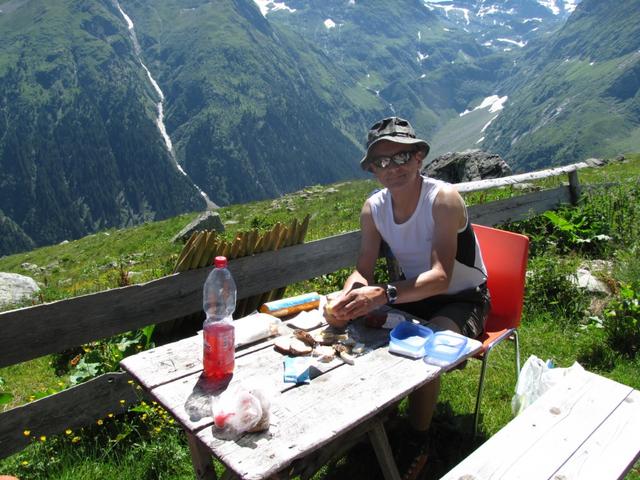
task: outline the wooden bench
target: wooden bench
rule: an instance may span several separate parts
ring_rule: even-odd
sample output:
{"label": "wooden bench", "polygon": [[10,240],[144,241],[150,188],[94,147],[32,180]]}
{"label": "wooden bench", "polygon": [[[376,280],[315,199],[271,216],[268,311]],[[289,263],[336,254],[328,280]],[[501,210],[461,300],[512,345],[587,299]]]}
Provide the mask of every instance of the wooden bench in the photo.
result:
{"label": "wooden bench", "polygon": [[640,391],[586,371],[578,371],[566,377],[566,381],[553,387],[448,473],[441,480],[529,479],[576,480],[622,479],[640,457]]}

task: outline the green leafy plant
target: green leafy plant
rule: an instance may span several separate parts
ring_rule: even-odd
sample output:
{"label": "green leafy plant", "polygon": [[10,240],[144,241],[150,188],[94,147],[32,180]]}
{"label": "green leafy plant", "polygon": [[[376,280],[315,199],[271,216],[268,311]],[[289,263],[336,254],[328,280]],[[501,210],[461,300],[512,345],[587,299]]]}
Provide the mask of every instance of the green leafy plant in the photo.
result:
{"label": "green leafy plant", "polygon": [[636,357],[640,349],[640,285],[623,285],[620,291],[618,298],[611,302],[604,313],[604,326],[608,343],[616,350],[622,354],[632,359]]}
{"label": "green leafy plant", "polygon": [[587,296],[576,284],[573,280],[575,273],[574,265],[554,255],[548,253],[542,256],[531,260],[529,269],[531,273],[527,279],[525,306],[531,314],[543,314],[551,317],[561,324],[578,324],[584,317],[588,302]]}
{"label": "green leafy plant", "polygon": [[552,211],[547,211],[542,215],[508,225],[506,229],[526,234],[530,239],[530,255],[536,256],[548,251],[554,251],[562,254],[571,253],[580,253],[595,259],[609,256],[618,248],[632,247],[640,241],[640,187],[635,184],[623,184],[616,187],[595,190],[584,194],[577,206],[568,206]]}
{"label": "green leafy plant", "polygon": [[69,378],[71,384],[78,384],[105,373],[118,370],[120,361],[128,356],[152,347],[153,343],[151,338],[156,325],[150,325],[134,332],[129,332],[104,340],[97,341],[83,347],[84,354],[77,359]]}

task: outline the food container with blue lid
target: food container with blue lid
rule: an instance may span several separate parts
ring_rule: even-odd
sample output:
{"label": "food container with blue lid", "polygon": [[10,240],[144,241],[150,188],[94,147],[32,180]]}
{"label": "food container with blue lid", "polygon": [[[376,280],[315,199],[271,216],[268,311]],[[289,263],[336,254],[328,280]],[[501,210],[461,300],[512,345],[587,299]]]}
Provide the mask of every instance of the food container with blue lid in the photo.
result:
{"label": "food container with blue lid", "polygon": [[434,333],[430,328],[408,321],[403,321],[391,330],[390,337],[389,351],[395,353],[413,358],[422,358],[425,354],[425,346]]}
{"label": "food container with blue lid", "polygon": [[450,331],[440,331],[433,334],[425,347],[424,361],[427,363],[440,366],[446,366],[456,361],[463,352],[467,344],[467,337]]}

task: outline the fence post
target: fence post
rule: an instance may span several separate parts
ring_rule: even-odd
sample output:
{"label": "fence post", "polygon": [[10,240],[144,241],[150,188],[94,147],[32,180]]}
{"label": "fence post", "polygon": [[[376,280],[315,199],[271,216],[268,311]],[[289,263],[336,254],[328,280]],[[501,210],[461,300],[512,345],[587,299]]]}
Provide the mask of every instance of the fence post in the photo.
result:
{"label": "fence post", "polygon": [[569,187],[570,201],[572,205],[577,205],[580,195],[581,191],[580,186],[578,175],[578,171],[579,170],[575,169],[568,172],[569,182]]}

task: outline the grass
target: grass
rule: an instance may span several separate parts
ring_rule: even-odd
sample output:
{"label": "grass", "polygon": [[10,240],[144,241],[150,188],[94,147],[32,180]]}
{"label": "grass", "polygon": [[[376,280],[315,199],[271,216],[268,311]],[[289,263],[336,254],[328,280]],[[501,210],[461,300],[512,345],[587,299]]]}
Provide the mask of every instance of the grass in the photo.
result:
{"label": "grass", "polygon": [[[189,452],[182,432],[159,406],[138,404],[124,417],[97,419],[100,423],[77,432],[63,433],[43,441],[37,437],[26,450],[0,461],[0,474],[16,474],[23,480],[43,478],[131,478],[193,478]],[[551,228],[543,217],[513,226],[530,230],[536,254],[529,265],[543,276],[528,283],[528,293],[520,334],[522,362],[532,354],[544,359],[550,358],[560,367],[568,367],[578,360],[584,367],[614,380],[640,389],[640,357],[630,359],[617,353],[608,345],[605,333],[590,320],[579,298],[571,305],[544,295],[575,295],[571,288],[558,281],[558,269],[542,268],[549,265],[575,265],[594,256],[593,252],[570,245],[569,253],[560,255],[562,244],[570,238]],[[22,264],[30,263],[38,266],[32,276],[44,286],[39,301],[49,301],[118,286],[122,281],[122,274],[132,272],[131,282],[140,282],[170,273],[181,246],[169,242],[174,234],[193,218],[194,214],[129,229],[105,231],[79,240],[0,259],[0,270],[31,274]],[[470,437],[480,362],[470,361],[465,369],[449,373],[443,379],[441,395],[431,432],[433,451],[426,478],[438,478],[511,420],[510,403],[515,383],[512,347],[507,343],[494,351],[487,377],[481,417],[481,436],[475,440]],[[230,237],[240,230],[268,228],[279,221],[288,222],[294,217],[312,216],[307,241],[357,229],[361,203],[377,185],[368,180],[323,186],[316,186],[273,200],[225,207],[219,211],[227,230],[224,235]],[[54,355],[0,369],[0,389],[13,394],[12,407],[67,386],[68,372],[58,377]],[[382,477],[370,447],[363,443],[343,457],[321,469],[315,476],[315,480],[330,480],[342,478]],[[640,281],[640,270],[637,266],[638,230],[627,225],[617,245],[606,250],[610,255],[605,258],[613,262],[609,283]],[[611,163],[606,168],[581,170],[581,182],[637,181],[640,173],[640,155],[631,155],[628,163]],[[288,293],[316,290],[327,292],[340,286],[348,272],[344,270],[292,286]],[[402,471],[410,460],[404,444],[405,426],[390,433],[392,448]],[[467,195],[468,203],[479,203],[520,193],[510,188]],[[599,214],[595,206],[588,204],[579,210],[587,220],[582,232],[597,227],[588,223]],[[632,205],[619,205],[624,222],[640,221]],[[537,182],[547,187],[566,182],[566,176]],[[626,478],[640,480],[640,470],[637,466]],[[406,406],[403,402],[399,410],[402,420]],[[219,474],[223,469],[222,464],[215,464]],[[620,195],[612,188],[609,195]]]}

